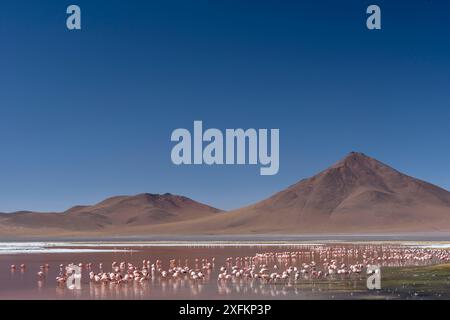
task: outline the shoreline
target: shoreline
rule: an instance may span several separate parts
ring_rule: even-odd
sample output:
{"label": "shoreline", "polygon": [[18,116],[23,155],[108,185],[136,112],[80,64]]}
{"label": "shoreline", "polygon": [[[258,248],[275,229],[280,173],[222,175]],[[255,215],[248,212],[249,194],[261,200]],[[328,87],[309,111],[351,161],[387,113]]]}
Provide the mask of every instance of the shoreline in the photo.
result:
{"label": "shoreline", "polygon": [[69,241],[27,241],[5,242],[0,241],[0,256],[8,255],[29,254],[45,254],[92,253],[130,253],[144,251],[153,248],[175,248],[204,249],[249,248],[247,249],[267,248],[293,250],[301,248],[333,246],[334,245],[348,245],[395,246],[428,249],[437,249],[446,250],[450,249],[450,241],[407,241],[390,240],[386,241],[330,241],[274,242],[266,242],[218,241],[201,242],[191,241],[187,242],[173,241]]}

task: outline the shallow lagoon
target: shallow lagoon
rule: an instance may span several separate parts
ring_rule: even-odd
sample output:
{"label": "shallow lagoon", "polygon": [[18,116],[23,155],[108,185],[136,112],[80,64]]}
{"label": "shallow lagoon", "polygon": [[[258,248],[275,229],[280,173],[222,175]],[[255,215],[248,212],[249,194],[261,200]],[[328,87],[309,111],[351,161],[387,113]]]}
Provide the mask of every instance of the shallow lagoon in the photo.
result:
{"label": "shallow lagoon", "polygon": [[[183,242],[175,243],[151,242],[95,242],[58,242],[0,243],[0,299],[7,299],[380,299],[450,299],[449,285],[450,269],[441,265],[447,262],[448,245],[441,243],[326,243],[232,243]],[[95,283],[90,280],[89,273],[111,272],[113,262],[125,261],[139,267],[145,259],[154,265],[157,260],[161,261],[160,268],[145,281]],[[81,290],[70,290],[63,284],[58,284],[55,279],[60,273],[60,264],[64,265],[83,263]],[[359,265],[376,264],[381,266],[383,288],[379,291],[369,291],[366,286],[367,276],[364,269],[351,273],[350,268]],[[202,279],[194,279],[188,274],[181,274],[175,277],[170,273],[163,278],[161,271],[174,267],[187,267],[205,275]],[[261,278],[250,277],[247,273],[237,276],[233,275],[233,270],[249,270],[252,266],[256,273],[266,267],[268,274],[278,274],[279,278],[266,280]],[[291,273],[285,279],[280,276],[290,268],[297,270],[298,276]],[[45,263],[50,266],[44,270],[45,277],[38,277],[37,273]],[[229,278],[219,280],[219,273],[228,274]],[[335,272],[329,274],[331,262],[336,266]],[[13,264],[17,266],[15,270],[10,270]],[[25,263],[25,269],[18,268]],[[100,262],[105,270],[100,270]]]}

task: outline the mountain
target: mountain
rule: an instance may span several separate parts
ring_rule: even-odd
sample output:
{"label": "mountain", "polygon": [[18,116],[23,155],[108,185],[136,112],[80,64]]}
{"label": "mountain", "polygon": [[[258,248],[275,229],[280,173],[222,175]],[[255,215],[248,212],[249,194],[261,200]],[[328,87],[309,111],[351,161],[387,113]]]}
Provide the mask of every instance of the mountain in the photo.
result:
{"label": "mountain", "polygon": [[450,192],[431,184],[406,175],[377,160],[360,153],[352,152],[343,159],[325,170],[310,178],[302,180],[265,200],[241,209],[228,212],[224,212],[184,197],[168,194],[160,195],[144,194],[133,196],[120,196],[111,198],[92,206],[76,206],[62,213],[45,213],[19,212],[11,214],[0,214],[0,237],[9,234],[17,237],[25,235],[66,236],[113,236],[117,235],[136,236],[168,235],[233,234],[281,234],[344,233],[348,234],[369,233],[426,232],[450,231]]}
{"label": "mountain", "polygon": [[61,213],[18,212],[6,214],[0,214],[0,225],[4,226],[35,229],[42,228],[49,229],[57,229],[78,231],[82,231],[109,229],[120,226],[122,228],[132,227],[137,225],[144,226],[195,219],[206,216],[218,214],[220,210],[200,203],[185,197],[169,194],[140,194],[133,196],[118,196],[107,199],[97,204],[89,206],[77,206]]}
{"label": "mountain", "polygon": [[315,233],[355,233],[371,231],[378,232],[403,231],[429,231],[450,230],[450,192],[431,184],[403,174],[383,163],[361,153],[352,152],[331,167],[308,179],[304,179],[267,199],[250,206],[216,216],[183,223],[179,225],[165,225],[162,229],[154,228],[153,232],[174,233],[178,232],[203,233],[207,230],[211,233]]}

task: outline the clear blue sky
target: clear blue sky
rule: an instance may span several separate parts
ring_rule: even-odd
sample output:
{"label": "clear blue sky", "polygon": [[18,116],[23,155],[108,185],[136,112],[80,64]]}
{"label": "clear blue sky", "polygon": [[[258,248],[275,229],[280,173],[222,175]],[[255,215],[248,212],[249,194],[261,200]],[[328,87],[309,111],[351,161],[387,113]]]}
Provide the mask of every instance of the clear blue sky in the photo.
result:
{"label": "clear blue sky", "polygon": [[[1,0],[0,6],[0,213],[23,209],[49,211],[66,209],[72,205],[94,203],[108,196],[146,192],[182,194],[218,207],[228,209],[255,202],[305,177],[311,176],[354,150],[363,152],[412,175],[450,189],[450,2],[443,0],[380,1],[287,1],[245,0],[189,1],[43,0],[39,1]],[[206,127],[227,128],[280,128],[280,173],[275,176],[259,176],[259,166],[176,167],[170,161],[170,133],[178,127],[191,128],[194,120],[203,120]],[[79,4],[82,10],[82,32],[70,32],[65,28],[66,9],[69,4]],[[376,3],[382,8],[382,31],[368,31],[365,26],[367,5]]]}

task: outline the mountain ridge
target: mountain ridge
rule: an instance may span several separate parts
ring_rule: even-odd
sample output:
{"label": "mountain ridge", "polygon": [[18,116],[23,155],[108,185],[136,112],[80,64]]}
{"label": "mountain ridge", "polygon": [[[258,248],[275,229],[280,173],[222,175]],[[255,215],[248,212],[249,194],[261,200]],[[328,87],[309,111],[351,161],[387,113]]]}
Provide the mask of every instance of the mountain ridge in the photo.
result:
{"label": "mountain ridge", "polygon": [[105,229],[103,228],[119,225],[154,224],[169,222],[176,218],[180,221],[187,219],[195,219],[210,214],[216,214],[223,211],[182,196],[174,195],[169,193],[163,194],[159,194],[141,193],[136,195],[128,196],[123,195],[110,197],[92,205],[80,205],[74,206],[62,212],[46,212],[42,213],[29,211],[22,211],[0,215],[0,223],[8,225],[16,225],[34,228],[39,227],[53,227],[65,229],[86,230]]}
{"label": "mountain ridge", "polygon": [[255,204],[227,212],[202,204],[186,197],[169,194],[159,195],[145,193],[132,196],[120,196],[110,197],[92,206],[75,206],[67,210],[63,214],[49,213],[45,214],[25,213],[18,213],[11,216],[0,215],[0,226],[6,224],[13,227],[35,229],[40,227],[53,228],[60,231],[78,231],[82,229],[87,233],[143,235],[154,234],[244,234],[287,233],[299,234],[308,233],[336,233],[425,231],[450,230],[450,192],[437,186],[404,174],[384,163],[359,152],[351,152],[342,159],[319,173],[296,183]]}

